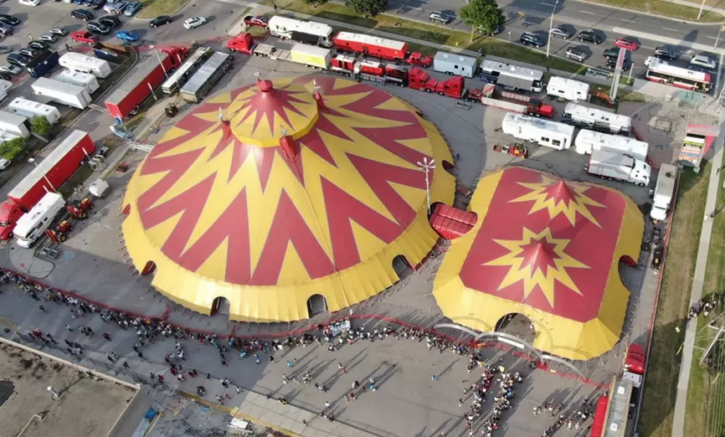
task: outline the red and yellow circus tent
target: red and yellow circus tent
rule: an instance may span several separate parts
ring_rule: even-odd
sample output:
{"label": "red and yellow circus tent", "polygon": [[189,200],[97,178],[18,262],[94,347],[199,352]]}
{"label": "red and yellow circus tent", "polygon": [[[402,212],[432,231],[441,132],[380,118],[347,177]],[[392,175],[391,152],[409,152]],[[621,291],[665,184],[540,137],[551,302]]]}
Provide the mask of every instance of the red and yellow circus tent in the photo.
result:
{"label": "red and yellow circus tent", "polygon": [[[438,238],[427,222],[425,173],[416,164],[425,158],[439,163],[452,160],[446,144],[434,125],[422,118],[412,106],[375,87],[330,77],[305,78],[260,82],[207,100],[171,128],[135,172],[129,184],[124,205],[129,215],[122,226],[127,248],[136,268],[142,271],[155,264],[153,286],[174,301],[196,311],[209,314],[218,296],[230,302],[230,319],[266,322],[307,319],[309,297],[323,295],[329,311],[336,311],[362,301],[386,289],[399,279],[392,260],[402,254],[412,267],[424,260]],[[439,165],[431,173],[431,201],[453,202],[455,179]]]}
{"label": "red and yellow circus tent", "polygon": [[617,342],[621,334],[630,293],[619,278],[619,261],[634,265],[639,256],[644,224],[641,212],[631,199],[618,191],[598,185],[560,180],[548,174],[520,167],[511,167],[485,176],[479,182],[469,208],[478,215],[476,225],[470,232],[454,241],[445,256],[435,281],[434,295],[444,314],[459,324],[485,332],[493,331],[501,318],[512,313],[524,314],[535,325],[536,335],[533,346],[540,350],[571,359],[586,360],[608,352]]}

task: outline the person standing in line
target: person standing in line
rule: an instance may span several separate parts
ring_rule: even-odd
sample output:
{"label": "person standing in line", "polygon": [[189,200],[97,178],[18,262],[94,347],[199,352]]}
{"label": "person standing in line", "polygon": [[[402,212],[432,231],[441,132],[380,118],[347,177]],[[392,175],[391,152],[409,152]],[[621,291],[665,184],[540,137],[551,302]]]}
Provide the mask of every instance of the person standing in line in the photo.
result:
{"label": "person standing in line", "polygon": [[434,382],[438,380],[438,378],[435,374],[431,376],[431,380]]}
{"label": "person standing in line", "polygon": [[104,333],[103,336],[103,338],[107,340],[107,341],[111,341],[111,337],[110,334],[106,333]]}
{"label": "person standing in line", "polygon": [[66,324],[65,329],[70,332],[73,332],[73,330],[71,326],[69,325],[71,324]]}

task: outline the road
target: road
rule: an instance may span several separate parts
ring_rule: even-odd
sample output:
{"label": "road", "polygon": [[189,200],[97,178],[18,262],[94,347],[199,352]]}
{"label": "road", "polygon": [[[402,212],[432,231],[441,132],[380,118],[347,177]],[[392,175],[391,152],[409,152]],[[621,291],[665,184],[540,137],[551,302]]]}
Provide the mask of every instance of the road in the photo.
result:
{"label": "road", "polygon": [[[589,56],[586,63],[591,66],[599,67],[605,65],[604,50],[613,46],[613,41],[622,36],[627,36],[628,30],[652,34],[652,39],[640,39],[641,48],[633,54],[634,69],[632,74],[638,74],[644,71],[644,60],[653,53],[654,48],[662,44],[656,37],[660,35],[686,42],[714,46],[718,37],[720,25],[699,25],[641,14],[635,12],[601,6],[572,0],[555,2],[555,0],[502,0],[498,2],[504,10],[507,18],[505,30],[495,38],[517,41],[523,32],[534,32],[546,39],[552,12],[554,10],[554,25],[564,25],[577,32],[586,29],[595,29],[606,37],[605,42],[598,46],[570,40],[552,39],[551,53],[564,56],[567,47],[571,45],[584,46]],[[457,16],[457,11],[465,4],[465,0],[389,0],[390,10],[404,17],[427,22],[431,11],[442,11],[457,18],[447,26],[466,31],[471,30]],[[675,50],[684,55],[676,62],[684,66],[688,63],[690,57],[687,48],[675,46]],[[721,38],[717,46],[722,48],[724,43]]]}

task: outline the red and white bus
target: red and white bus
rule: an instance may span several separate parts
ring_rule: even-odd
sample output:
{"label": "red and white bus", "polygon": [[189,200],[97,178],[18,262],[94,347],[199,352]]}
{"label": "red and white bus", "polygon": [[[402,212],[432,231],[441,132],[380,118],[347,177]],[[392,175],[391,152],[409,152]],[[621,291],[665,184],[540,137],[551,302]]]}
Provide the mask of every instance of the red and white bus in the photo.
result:
{"label": "red and white bus", "polygon": [[648,69],[646,73],[646,79],[655,82],[667,84],[680,88],[705,93],[709,92],[711,87],[711,74],[706,72],[697,71],[675,66],[656,58],[652,57],[648,59]]}

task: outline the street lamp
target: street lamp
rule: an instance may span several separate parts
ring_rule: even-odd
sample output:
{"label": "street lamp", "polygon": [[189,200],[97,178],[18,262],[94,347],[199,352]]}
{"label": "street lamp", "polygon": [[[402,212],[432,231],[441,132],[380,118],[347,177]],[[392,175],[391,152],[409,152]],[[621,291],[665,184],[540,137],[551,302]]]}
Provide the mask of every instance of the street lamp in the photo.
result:
{"label": "street lamp", "polygon": [[34,164],[38,170],[39,171],[40,171],[43,177],[48,184],[54,193],[58,191],[56,189],[45,173],[40,167],[39,165],[34,158],[30,158],[29,157],[28,162]]}
{"label": "street lamp", "polygon": [[433,159],[428,160],[428,158],[424,156],[422,163],[419,161],[416,163],[421,171],[425,172],[426,193],[428,212],[429,213],[431,212],[430,191],[430,186],[429,171],[436,169],[435,162]]}
{"label": "street lamp", "polygon": [[556,11],[558,4],[558,0],[557,0],[554,5],[551,15],[550,20],[550,26],[548,35],[547,48],[546,56],[548,58],[550,54],[550,50],[552,35],[553,23],[554,15]]}
{"label": "street lamp", "polygon": [[722,31],[725,27],[725,26],[721,26],[718,32],[715,44],[714,43],[714,48],[718,48],[717,47],[719,43],[719,39]]}
{"label": "street lamp", "polygon": [[163,72],[164,70],[165,77],[169,78],[168,77],[168,73],[161,59],[158,51],[156,46],[155,45],[151,45],[150,48],[153,49],[154,53],[155,53],[160,65],[161,65]]}

